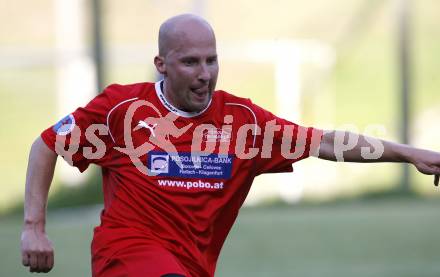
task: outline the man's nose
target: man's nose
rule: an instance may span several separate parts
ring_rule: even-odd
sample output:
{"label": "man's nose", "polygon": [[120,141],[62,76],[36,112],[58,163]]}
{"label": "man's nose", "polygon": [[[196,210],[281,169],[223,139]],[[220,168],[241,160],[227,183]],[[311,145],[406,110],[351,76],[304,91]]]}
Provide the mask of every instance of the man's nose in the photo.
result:
{"label": "man's nose", "polygon": [[200,69],[199,76],[198,75],[199,80],[206,82],[210,80],[211,78],[211,74],[209,70],[208,65],[203,63],[203,64],[200,65]]}

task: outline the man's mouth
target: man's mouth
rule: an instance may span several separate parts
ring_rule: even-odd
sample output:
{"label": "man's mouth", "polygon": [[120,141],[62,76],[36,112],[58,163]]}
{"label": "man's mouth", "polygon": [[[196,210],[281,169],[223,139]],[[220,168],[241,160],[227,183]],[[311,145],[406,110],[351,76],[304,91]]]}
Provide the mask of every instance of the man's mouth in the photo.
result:
{"label": "man's mouth", "polygon": [[203,94],[207,92],[208,90],[208,86],[204,86],[200,87],[190,87],[190,90],[198,94]]}
{"label": "man's mouth", "polygon": [[205,99],[207,95],[209,90],[207,86],[203,86],[205,87],[195,88],[190,88],[191,91],[194,97],[199,100],[203,100]]}

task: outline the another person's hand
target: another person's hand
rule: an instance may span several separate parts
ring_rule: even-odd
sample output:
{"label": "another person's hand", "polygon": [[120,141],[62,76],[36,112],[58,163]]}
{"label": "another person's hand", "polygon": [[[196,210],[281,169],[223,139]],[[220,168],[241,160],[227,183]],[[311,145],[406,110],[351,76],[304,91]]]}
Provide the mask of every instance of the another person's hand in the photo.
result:
{"label": "another person's hand", "polygon": [[27,267],[29,267],[29,272],[41,272],[46,273],[50,271],[53,267],[54,263],[54,253],[52,243],[48,238],[45,232],[31,227],[24,227],[21,236],[21,242],[22,264]]}

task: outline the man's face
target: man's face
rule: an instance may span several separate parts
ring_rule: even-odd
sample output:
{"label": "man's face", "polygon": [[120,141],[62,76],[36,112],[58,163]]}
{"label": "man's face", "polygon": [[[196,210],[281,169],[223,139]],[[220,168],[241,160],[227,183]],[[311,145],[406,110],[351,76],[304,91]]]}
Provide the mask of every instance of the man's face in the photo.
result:
{"label": "man's face", "polygon": [[158,69],[165,77],[165,95],[170,102],[179,109],[190,112],[195,112],[203,110],[208,104],[211,98],[216,85],[219,68],[217,60],[216,45],[214,35],[210,32],[201,32],[193,31],[184,33],[170,43],[170,49],[164,57],[159,57],[163,62],[162,70]]}

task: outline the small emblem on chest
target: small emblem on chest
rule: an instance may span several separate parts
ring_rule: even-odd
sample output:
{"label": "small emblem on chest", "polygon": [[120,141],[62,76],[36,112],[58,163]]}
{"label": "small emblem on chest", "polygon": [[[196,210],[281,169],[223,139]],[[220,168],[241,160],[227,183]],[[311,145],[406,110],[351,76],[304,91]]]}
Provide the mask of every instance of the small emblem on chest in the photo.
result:
{"label": "small emblem on chest", "polygon": [[203,140],[206,142],[229,142],[231,139],[231,134],[229,131],[221,129],[216,128],[212,128],[210,129],[204,130],[203,135]]}
{"label": "small emblem on chest", "polygon": [[148,129],[153,137],[156,137],[155,131],[154,131],[157,125],[157,123],[156,123],[152,125],[149,124],[144,121],[140,120],[138,123],[138,124],[134,129],[134,131],[144,128]]}

